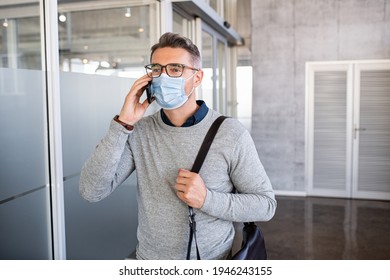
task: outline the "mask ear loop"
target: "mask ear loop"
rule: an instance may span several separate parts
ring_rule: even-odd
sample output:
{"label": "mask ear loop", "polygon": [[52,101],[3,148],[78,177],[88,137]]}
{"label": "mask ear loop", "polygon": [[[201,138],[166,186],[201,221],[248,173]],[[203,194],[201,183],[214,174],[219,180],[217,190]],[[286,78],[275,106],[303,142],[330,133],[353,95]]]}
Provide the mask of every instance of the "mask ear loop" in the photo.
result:
{"label": "mask ear loop", "polygon": [[[187,97],[188,98],[191,96],[195,89],[195,88],[193,85],[191,92],[187,95],[186,91],[185,93],[185,88],[183,90]],[[191,76],[185,79],[185,82],[190,79],[194,77],[195,75],[199,70],[196,70]],[[184,82],[184,87],[185,87],[185,83]]]}
{"label": "mask ear loop", "polygon": [[195,87],[192,87],[192,89],[190,93],[189,94],[188,96],[187,94],[187,98],[189,98],[191,96],[195,89]]}

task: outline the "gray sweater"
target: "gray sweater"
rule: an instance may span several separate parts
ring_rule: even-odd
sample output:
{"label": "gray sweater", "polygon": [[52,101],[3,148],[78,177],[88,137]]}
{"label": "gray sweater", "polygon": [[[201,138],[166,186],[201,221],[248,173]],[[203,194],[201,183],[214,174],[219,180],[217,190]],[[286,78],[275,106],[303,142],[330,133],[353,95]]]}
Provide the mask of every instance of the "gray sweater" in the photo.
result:
{"label": "gray sweater", "polygon": [[[145,117],[136,124],[133,131],[128,131],[118,123],[112,121],[108,132],[89,159],[84,163],[80,180],[80,194],[87,200],[93,202],[99,201],[107,196],[136,170],[138,185],[138,217],[139,223],[137,233],[138,240],[137,259],[186,259],[189,231],[187,205],[178,198],[173,188],[180,167],[190,170],[204,137],[212,123],[220,114],[210,109],[205,118],[199,123],[189,127],[174,127],[164,124],[159,113]],[[270,181],[260,161],[253,141],[248,131],[236,119],[230,118],[223,122],[212,144],[199,174],[207,187],[206,201],[201,209],[195,209],[197,225],[197,240],[202,259],[225,259],[231,249],[234,236],[233,221],[267,221],[273,217],[276,207],[276,202]],[[194,246],[191,258],[196,258]],[[239,194],[232,194],[234,187]]]}

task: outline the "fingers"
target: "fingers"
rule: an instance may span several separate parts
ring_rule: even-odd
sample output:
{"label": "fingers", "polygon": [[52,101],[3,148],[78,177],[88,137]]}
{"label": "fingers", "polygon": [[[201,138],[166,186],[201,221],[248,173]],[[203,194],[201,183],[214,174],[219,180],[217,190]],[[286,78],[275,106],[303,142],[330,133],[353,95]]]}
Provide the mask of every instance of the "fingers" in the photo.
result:
{"label": "fingers", "polygon": [[134,96],[138,97],[138,101],[140,96],[141,97],[148,83],[149,82],[153,79],[147,75],[145,75],[135,81],[128,94],[129,97],[134,97]]}
{"label": "fingers", "polygon": [[177,179],[176,182],[180,184],[180,183],[184,183],[189,181],[194,178],[197,174],[184,169],[180,169],[178,173]]}
{"label": "fingers", "polygon": [[189,170],[180,169],[177,178],[175,187],[177,196],[184,202],[188,205],[195,208],[200,208],[203,206],[206,196],[207,191],[203,181],[199,174],[188,171]]}
{"label": "fingers", "polygon": [[[141,97],[148,83],[149,82],[153,79],[147,75],[145,75],[143,76],[134,82],[132,89],[134,89],[134,92],[136,96]],[[132,91],[130,90],[129,94],[131,94]]]}
{"label": "fingers", "polygon": [[142,118],[145,112],[149,105],[146,99],[144,102],[140,103],[140,98],[143,93],[145,88],[152,78],[147,75],[145,75],[135,81],[126,97],[119,116],[120,120],[129,124],[134,125],[138,120]]}
{"label": "fingers", "polygon": [[199,179],[195,177],[199,176],[198,174],[190,172],[190,171],[182,169],[180,169],[178,173],[178,175],[176,179],[176,189],[181,192],[188,192],[190,187],[191,188],[196,187],[198,184]]}

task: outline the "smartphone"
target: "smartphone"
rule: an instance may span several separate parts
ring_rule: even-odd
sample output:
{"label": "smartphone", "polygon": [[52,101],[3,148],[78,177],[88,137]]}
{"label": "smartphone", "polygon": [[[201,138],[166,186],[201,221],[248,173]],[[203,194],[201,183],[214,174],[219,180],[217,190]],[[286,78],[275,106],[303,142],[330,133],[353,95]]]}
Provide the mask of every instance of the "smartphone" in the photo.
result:
{"label": "smartphone", "polygon": [[152,103],[153,99],[154,101],[154,96],[152,88],[152,82],[150,82],[152,81],[148,82],[148,84],[146,88],[147,98],[148,102],[151,103]]}

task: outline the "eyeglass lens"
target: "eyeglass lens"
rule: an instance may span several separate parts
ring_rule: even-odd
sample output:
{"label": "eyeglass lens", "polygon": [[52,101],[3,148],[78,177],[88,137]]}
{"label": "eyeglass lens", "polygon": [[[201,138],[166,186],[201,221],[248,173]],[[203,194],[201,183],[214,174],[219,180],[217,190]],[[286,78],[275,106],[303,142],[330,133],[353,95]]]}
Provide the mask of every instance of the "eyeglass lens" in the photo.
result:
{"label": "eyeglass lens", "polygon": [[183,73],[184,67],[183,65],[179,64],[168,64],[164,66],[163,66],[159,64],[152,64],[147,67],[146,67],[148,75],[152,77],[158,77],[161,75],[163,67],[164,69],[165,67],[167,75],[171,77],[181,77]]}

